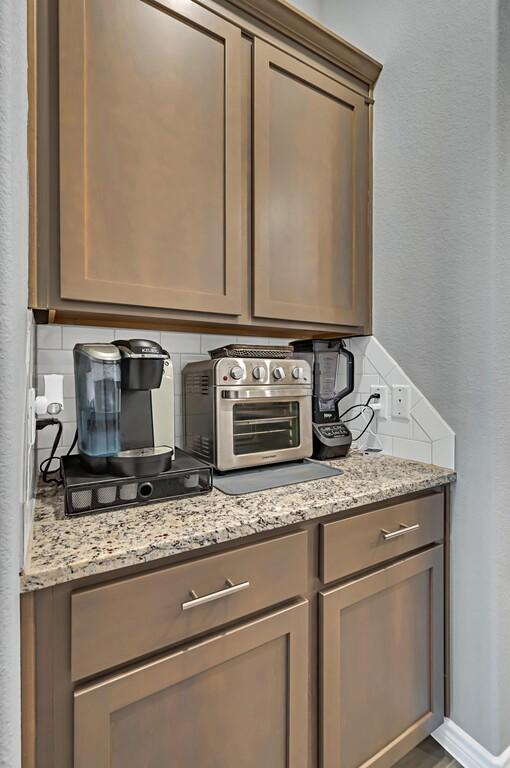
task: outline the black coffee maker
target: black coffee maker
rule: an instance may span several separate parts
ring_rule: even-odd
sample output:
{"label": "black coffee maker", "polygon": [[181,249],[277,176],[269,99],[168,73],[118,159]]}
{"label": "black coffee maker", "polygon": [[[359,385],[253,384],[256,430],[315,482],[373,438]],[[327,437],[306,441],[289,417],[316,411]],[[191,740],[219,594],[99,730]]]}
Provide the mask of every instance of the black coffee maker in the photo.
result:
{"label": "black coffee maker", "polygon": [[77,344],[74,349],[78,446],[81,462],[84,468],[91,473],[108,473],[119,476],[146,476],[165,472],[170,469],[174,452],[174,394],[172,365],[169,354],[156,342],[145,339],[133,339],[95,344]]}
{"label": "black coffee maker", "polygon": [[313,375],[312,410],[313,442],[313,457],[317,459],[332,459],[346,456],[352,443],[352,436],[350,431],[340,418],[338,406],[340,400],[352,392],[354,388],[354,357],[341,339],[323,340],[312,339],[295,341],[290,344],[294,349],[296,357],[307,360],[310,364]]}

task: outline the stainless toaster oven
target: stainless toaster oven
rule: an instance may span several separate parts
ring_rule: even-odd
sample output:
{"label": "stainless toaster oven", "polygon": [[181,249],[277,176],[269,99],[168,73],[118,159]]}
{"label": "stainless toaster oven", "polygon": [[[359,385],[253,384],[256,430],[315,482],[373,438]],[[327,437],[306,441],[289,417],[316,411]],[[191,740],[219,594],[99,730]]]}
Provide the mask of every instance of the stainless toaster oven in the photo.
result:
{"label": "stainless toaster oven", "polygon": [[212,464],[217,470],[222,471],[307,458],[312,455],[311,370],[308,362],[294,359],[232,358],[220,358],[189,363],[183,370],[184,414],[184,446],[186,451]]}

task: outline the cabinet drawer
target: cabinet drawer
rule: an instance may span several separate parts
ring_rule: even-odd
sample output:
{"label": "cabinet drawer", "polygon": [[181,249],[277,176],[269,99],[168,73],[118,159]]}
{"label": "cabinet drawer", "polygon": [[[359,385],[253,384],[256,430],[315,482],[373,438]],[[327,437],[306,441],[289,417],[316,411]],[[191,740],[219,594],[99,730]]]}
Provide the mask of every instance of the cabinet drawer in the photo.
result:
{"label": "cabinet drawer", "polygon": [[71,600],[71,667],[73,680],[81,679],[230,622],[268,606],[276,604],[305,592],[307,573],[307,532],[301,531],[294,534],[118,581],[73,593]]}
{"label": "cabinet drawer", "polygon": [[442,493],[435,493],[429,496],[424,497],[322,525],[321,530],[321,578],[324,583],[331,582],[434,542],[442,541],[444,534],[444,501]]}
{"label": "cabinet drawer", "polygon": [[74,768],[103,768],[107,767],[138,768],[144,766],[198,768],[217,766],[223,768],[258,768],[262,766],[303,768],[307,766],[309,656],[308,651],[308,603],[303,600],[295,604],[287,605],[223,631],[213,633],[205,640],[189,644],[79,688],[74,695]]}

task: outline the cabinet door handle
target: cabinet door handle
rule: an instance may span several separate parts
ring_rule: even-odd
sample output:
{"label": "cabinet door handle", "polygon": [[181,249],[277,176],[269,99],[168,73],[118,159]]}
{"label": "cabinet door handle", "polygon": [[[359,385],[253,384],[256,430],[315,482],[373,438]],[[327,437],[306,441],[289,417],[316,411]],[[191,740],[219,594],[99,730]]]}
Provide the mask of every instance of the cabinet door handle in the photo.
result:
{"label": "cabinet door handle", "polygon": [[201,596],[198,596],[196,592],[192,589],[190,592],[192,599],[181,604],[182,611],[185,611],[190,609],[228,596],[244,590],[250,587],[250,582],[248,581],[242,582],[238,584],[234,584],[229,578],[226,581],[227,586],[221,590]]}
{"label": "cabinet door handle", "polygon": [[398,529],[394,531],[389,531],[381,528],[381,533],[384,541],[388,541],[418,530],[421,524],[417,523],[412,525],[400,524]]}

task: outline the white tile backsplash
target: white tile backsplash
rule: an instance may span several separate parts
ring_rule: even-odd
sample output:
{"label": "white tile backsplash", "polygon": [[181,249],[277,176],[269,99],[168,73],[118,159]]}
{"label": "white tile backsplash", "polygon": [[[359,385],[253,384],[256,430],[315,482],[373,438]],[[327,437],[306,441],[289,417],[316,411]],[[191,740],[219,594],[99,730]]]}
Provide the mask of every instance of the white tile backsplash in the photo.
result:
{"label": "white tile backsplash", "polygon": [[287,342],[277,339],[272,339],[265,337],[259,337],[255,336],[251,337],[245,336],[238,336],[236,340],[238,343],[243,344],[266,345],[264,344],[279,345],[283,345]]}
{"label": "white tile backsplash", "polygon": [[389,417],[388,419],[376,418],[376,432],[389,436],[410,439],[412,438],[412,424],[410,419],[398,419]]}
{"label": "white tile backsplash", "polygon": [[201,349],[201,337],[199,334],[187,333],[173,333],[163,332],[161,335],[161,343],[164,348],[175,353],[200,353]]}
{"label": "white tile backsplash", "polygon": [[[376,369],[380,376],[385,377],[391,370],[396,365],[395,361],[391,358],[381,344],[377,340],[375,337],[371,337],[366,347],[364,354]],[[354,352],[355,344],[351,348]]]}
{"label": "white tile backsplash", "polygon": [[37,375],[50,374],[56,373],[61,374],[74,374],[73,359],[73,355],[71,349],[41,349],[37,351],[36,364]]}
{"label": "white tile backsplash", "polygon": [[451,429],[429,402],[423,397],[412,410],[412,415],[428,435],[431,440],[435,441],[447,437],[451,434]]}
{"label": "white tile backsplash", "polygon": [[383,452],[389,455],[393,455],[393,444],[394,438],[390,436],[379,434],[381,433],[376,433]]}
{"label": "white tile backsplash", "polygon": [[201,352],[206,354],[211,350],[230,344],[237,342],[237,337],[232,337],[224,335],[203,334],[201,337]]}
{"label": "white tile backsplash", "polygon": [[377,370],[367,357],[362,357],[362,370],[364,374],[378,374]]}
{"label": "white tile backsplash", "polygon": [[[453,468],[455,456],[455,436],[451,429],[396,362],[375,337],[356,337],[346,341],[355,357],[355,391],[340,403],[342,412],[352,405],[366,402],[372,384],[388,385],[390,401],[388,419],[375,418],[371,428],[378,438],[385,453],[434,463]],[[52,326],[37,327],[37,366],[38,382],[44,373],[64,373],[64,386],[65,410],[62,417],[64,424],[64,441],[61,446],[61,452],[67,452],[73,439],[75,428],[74,383],[72,349],[76,343],[100,341],[107,342],[113,339],[147,337],[159,342],[170,353],[174,368],[175,394],[175,423],[176,445],[182,445],[182,370],[188,362],[208,359],[208,350],[231,343],[274,344],[287,344],[291,339],[269,339],[265,337],[241,337],[213,334],[149,331],[125,328],[116,329],[74,326]],[[412,388],[411,407],[411,418],[406,420],[391,418],[391,388],[392,384],[406,384]],[[38,463],[48,456],[54,433],[49,428],[38,433]]]}
{"label": "white tile backsplash", "polygon": [[414,418],[411,420],[412,424],[412,432],[411,436],[413,440],[416,440],[424,442],[431,442],[428,436],[415,419]]}
{"label": "white tile backsplash", "polygon": [[188,363],[195,362],[203,361],[209,359],[209,354],[181,354],[181,362],[182,370]]}
{"label": "white tile backsplash", "polygon": [[402,458],[404,458],[431,463],[432,459],[432,448],[430,442],[422,442],[410,439],[404,439],[397,437],[393,437],[393,454]]}
{"label": "white tile backsplash", "polygon": [[62,330],[62,348],[65,350],[73,350],[76,343],[94,343],[99,342],[108,343],[115,337],[115,333],[114,329],[106,328],[76,326],[64,326]]}
{"label": "white tile backsplash", "polygon": [[74,397],[64,397],[64,408],[60,415],[60,420],[64,422],[76,422],[76,405]]}
{"label": "white tile backsplash", "polygon": [[63,388],[64,394],[64,398],[75,398],[75,388],[74,373],[70,374],[64,375],[64,384]]}
{"label": "white tile backsplash", "polygon": [[53,325],[39,325],[35,326],[36,332],[36,341],[38,349],[62,349],[62,327]]}
{"label": "white tile backsplash", "polygon": [[370,394],[371,390],[371,386],[380,384],[380,376],[376,373],[374,374],[367,374],[355,375],[355,387],[357,392]]}
{"label": "white tile backsplash", "polygon": [[[208,350],[226,344],[230,344],[238,342],[263,344],[268,343],[267,337],[242,337],[222,335],[140,330],[135,328],[110,328],[48,325],[37,327],[37,379],[39,391],[42,391],[42,375],[46,373],[64,374],[64,411],[61,418],[63,425],[63,439],[57,454],[66,453],[72,442],[76,426],[73,356],[71,351],[76,343],[97,342],[108,342],[113,339],[145,337],[157,341],[170,353],[174,369],[175,409],[175,428],[176,444],[182,447],[182,369],[189,362],[209,359]],[[37,459],[38,465],[49,455],[55,432],[50,427],[37,433]],[[287,343],[275,339],[272,343]]]}
{"label": "white tile backsplash", "polygon": [[455,439],[453,435],[449,435],[449,436],[433,442],[432,445],[432,462],[441,466],[451,467],[455,467]]}
{"label": "white tile backsplash", "polygon": [[130,329],[122,328],[120,329],[114,329],[114,335],[109,337],[118,340],[123,340],[136,338],[140,338],[144,339],[149,337],[149,339],[158,343],[161,343],[161,339],[162,333],[158,331],[149,331],[141,329]]}
{"label": "white tile backsplash", "polygon": [[[39,431],[37,442],[37,448],[51,448],[57,433],[57,426],[51,425]],[[72,443],[76,427],[76,422],[65,422],[63,425],[62,436],[60,444],[65,447],[69,447]]]}
{"label": "white tile backsplash", "polygon": [[[455,467],[455,436],[453,431],[402,369],[375,337],[356,337],[348,340],[348,346],[355,356],[355,390],[352,395],[341,402],[341,411],[354,403],[365,402],[370,391],[370,385],[378,378],[378,383],[388,387],[389,404],[388,409],[389,419],[376,417],[372,423],[372,429],[379,439],[384,452],[396,456],[434,463],[450,468]],[[409,419],[399,419],[391,417],[391,398],[393,385],[408,385],[411,389],[411,415]]]}

